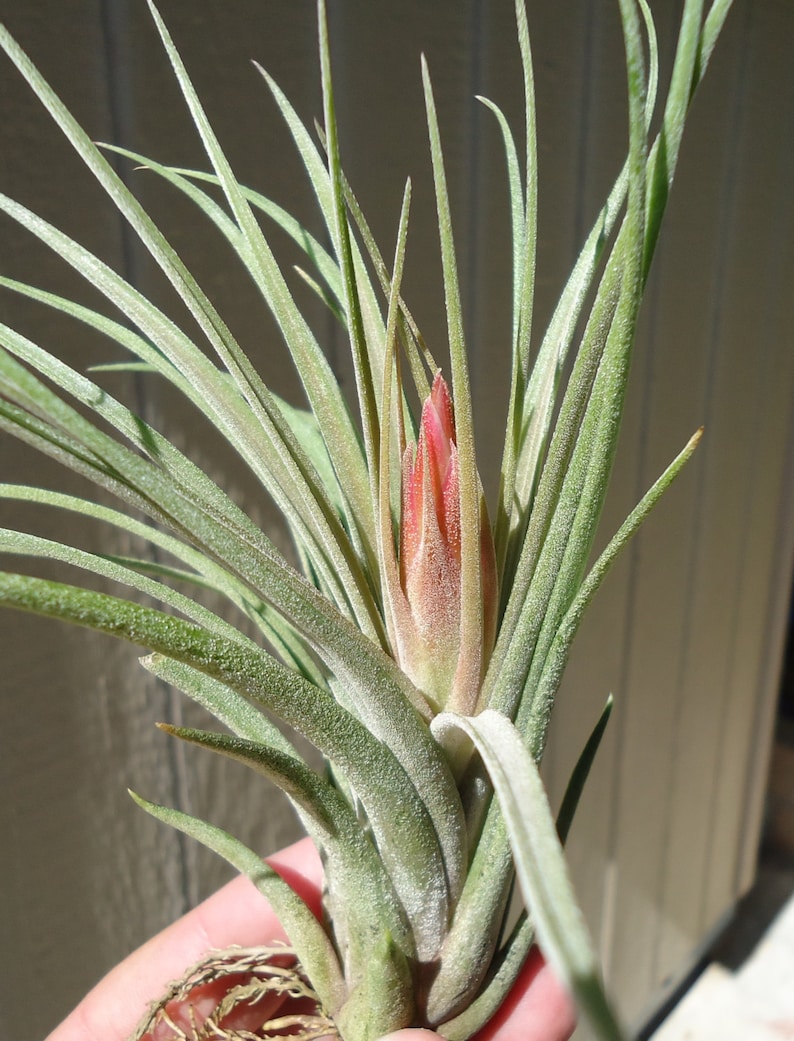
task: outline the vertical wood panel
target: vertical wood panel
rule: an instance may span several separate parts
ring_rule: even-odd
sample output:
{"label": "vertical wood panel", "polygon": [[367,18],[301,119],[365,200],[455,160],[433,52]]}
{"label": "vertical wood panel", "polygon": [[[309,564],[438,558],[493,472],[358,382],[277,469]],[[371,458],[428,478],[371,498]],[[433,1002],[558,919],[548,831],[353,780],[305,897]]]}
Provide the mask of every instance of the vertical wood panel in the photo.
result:
{"label": "vertical wood panel", "polygon": [[[729,218],[734,229],[725,282],[742,286],[742,293],[726,302],[725,325],[735,343],[732,360],[742,390],[733,406],[747,417],[741,429],[747,460],[744,474],[726,474],[726,479],[740,484],[743,544],[737,562],[734,633],[730,642],[725,713],[719,768],[714,785],[713,808],[714,833],[704,903],[704,919],[713,918],[727,894],[747,885],[746,865],[741,863],[761,827],[759,799],[747,790],[758,785],[754,775],[766,778],[765,756],[771,725],[768,707],[776,703],[788,603],[792,543],[791,506],[794,484],[791,423],[794,380],[794,300],[789,289],[794,268],[792,181],[794,174],[794,92],[790,56],[780,34],[789,31],[792,11],[785,5],[751,6],[746,37],[749,58],[746,130],[738,160],[738,204]],[[757,804],[748,809],[747,831],[730,829],[731,809],[744,798]],[[751,700],[745,693],[756,685],[759,697]],[[777,510],[763,506],[777,502]]]}
{"label": "vertical wood panel", "polygon": [[[720,261],[720,233],[726,191],[725,168],[732,151],[723,138],[702,131],[727,119],[726,92],[731,90],[734,64],[726,63],[727,78],[717,87],[713,76],[703,86],[682,151],[680,173],[649,292],[638,349],[639,395],[636,391],[628,419],[641,446],[638,474],[646,487],[693,430],[705,422],[707,433],[694,461],[635,547],[626,621],[627,642],[620,691],[626,713],[619,720],[619,757],[616,763],[613,846],[616,871],[614,939],[610,967],[626,1018],[635,1023],[646,1009],[648,997],[670,970],[657,964],[660,934],[675,933],[682,949],[690,950],[698,939],[695,913],[663,918],[662,899],[671,873],[684,900],[699,899],[700,864],[707,854],[707,791],[715,754],[715,724],[720,712],[720,685],[707,682],[692,696],[701,663],[714,670],[714,654],[722,639],[719,617],[728,609],[725,597],[711,603],[697,599],[707,587],[699,578],[702,568],[732,555],[737,526],[724,523],[714,530],[708,502],[704,504],[706,463],[715,438],[714,424],[718,407],[712,378],[721,358],[712,332]],[[703,657],[703,638],[715,639],[710,658]]]}
{"label": "vertical wood panel", "polygon": [[[136,650],[80,630],[2,613],[3,664],[0,826],[7,839],[0,854],[3,895],[2,982],[0,986],[0,1036],[42,1036],[109,967],[230,875],[224,862],[142,815],[125,794],[128,786],[159,800],[207,815],[263,851],[284,845],[298,834],[292,813],[261,784],[219,760],[186,754],[154,729],[155,719],[201,725],[206,719],[136,666]],[[67,4],[0,3],[1,15],[96,140],[116,140],[167,161],[206,166],[143,4],[74,2]],[[314,18],[312,6],[293,5],[283,18],[284,34],[271,34],[252,4],[201,7],[161,5],[216,122],[224,124],[224,145],[243,176],[292,206],[297,198],[311,221],[300,163],[274,163],[274,142],[284,151],[286,136],[251,57],[276,63],[284,87],[309,119],[320,114]],[[58,224],[138,283],[165,307],[174,309],[173,295],[123,233],[115,212],[6,60],[1,62],[4,149],[0,153],[1,188]],[[295,393],[291,370],[276,350],[263,362],[263,349],[274,341],[271,321],[250,290],[242,289],[233,258],[225,258],[189,207],[128,166],[125,174],[166,228],[179,252],[197,268],[205,286],[278,391]],[[274,512],[228,453],[218,453],[187,407],[151,380],[145,396],[126,378],[112,377],[112,389],[213,473],[272,532]],[[79,367],[109,359],[107,346],[42,308],[25,307],[5,292],[0,299],[1,316]],[[78,277],[4,220],[0,234],[2,272],[95,302]],[[78,491],[86,488],[5,437],[0,442],[3,477]],[[82,523],[15,509],[3,511],[3,522],[78,543],[89,538]],[[122,553],[128,548],[99,534],[91,533],[91,547]],[[46,1000],[29,1001],[43,976],[52,981]],[[74,574],[63,568],[57,576],[74,582]]]}
{"label": "vertical wood panel", "polygon": [[[773,566],[785,597],[791,560],[790,537],[780,538],[781,509],[791,477],[785,426],[792,399],[790,323],[778,317],[777,281],[764,276],[769,269],[790,271],[790,250],[776,236],[790,222],[791,201],[779,202],[777,148],[759,139],[760,108],[741,118],[742,90],[780,126],[788,126],[788,78],[772,57],[792,11],[771,4],[751,45],[746,30],[753,5],[738,5],[696,107],[682,155],[681,170],[646,305],[616,490],[622,486],[626,439],[641,438],[643,483],[648,483],[674,449],[673,433],[706,420],[706,439],[692,466],[635,545],[624,610],[627,640],[618,711],[613,853],[614,933],[604,937],[611,980],[627,1021],[639,1023],[654,996],[684,973],[712,927],[727,914],[752,877],[737,875],[739,861],[754,857],[758,838],[759,776],[763,776],[775,686],[764,656],[781,652],[763,633],[771,622],[766,594]],[[746,830],[742,812],[748,786],[755,790],[755,819]],[[778,396],[762,390],[767,365],[783,384]],[[757,321],[772,310],[777,333],[758,336]],[[606,639],[604,601],[592,624]],[[590,839],[587,820],[580,822],[587,851],[602,846]],[[780,597],[772,629],[778,641],[782,620]],[[771,435],[769,410],[784,427]],[[748,508],[749,489],[757,482],[759,493]],[[791,161],[786,159],[785,183],[791,185]],[[729,120],[732,134],[720,133]]]}
{"label": "vertical wood panel", "polygon": [[[277,33],[272,31],[262,7],[243,0],[220,5],[164,2],[161,10],[222,145],[240,180],[296,213],[316,232],[320,227],[303,168],[264,81],[251,60],[272,71],[304,119],[310,122],[321,115],[313,5],[287,5],[279,12]],[[243,276],[239,261],[188,200],[146,172],[136,172],[126,163],[126,176],[274,391],[301,403],[294,371],[266,305]],[[126,145],[164,162],[202,169],[210,167],[199,138],[190,128],[189,117],[144,4],[128,5],[123,42],[127,74],[119,79],[129,120],[123,131]],[[273,849],[296,839],[298,825],[282,796],[239,766],[195,749],[178,747],[172,749],[181,808],[222,825],[254,848]],[[142,389],[144,416],[209,473],[289,553],[289,542],[271,500],[237,457],[221,443],[196,410],[159,381],[148,379]],[[188,897],[193,903],[210,892],[231,874],[227,864],[195,843],[186,844]],[[264,225],[286,275],[324,339],[331,322],[290,267],[301,258],[277,229]],[[182,310],[159,270],[133,242],[136,282],[149,297],[178,318]],[[177,693],[171,697],[170,714],[183,725],[206,726],[208,716]],[[164,754],[170,742],[158,735],[153,738]],[[275,812],[263,812],[262,805],[277,807]]]}
{"label": "vertical wood panel", "polygon": [[[154,786],[167,798],[175,797],[170,760],[151,744],[152,721],[166,715],[163,695],[135,667],[136,650],[63,626],[2,612],[2,691],[0,695],[0,855],[2,942],[0,946],[0,1037],[40,1037],[119,956],[183,909],[181,842],[174,836],[154,833],[127,797],[124,788]],[[1,188],[75,236],[112,263],[122,263],[119,221],[15,71],[5,59],[0,64]],[[0,3],[2,17],[32,53],[93,135],[100,139],[111,134],[110,100],[106,82],[105,43],[100,3],[73,0],[53,5]],[[43,308],[30,308],[5,290],[0,297],[1,318],[80,368],[107,357],[97,340]],[[5,273],[91,302],[78,276],[5,219],[0,225],[0,266]],[[105,551],[124,551],[117,540],[72,518],[2,505],[2,522]],[[86,487],[8,437],[0,439],[2,480],[40,483],[76,493]],[[67,568],[55,569],[56,578],[73,579]],[[47,980],[47,995],[40,999],[42,980]]]}
{"label": "vertical wood panel", "polygon": [[[539,222],[541,230],[538,275],[540,332],[544,327],[584,240],[622,163],[626,145],[624,73],[620,58],[620,37],[616,11],[585,4],[577,5],[575,18],[561,6],[556,7],[557,24],[536,46],[539,104],[540,161]],[[553,801],[560,800],[577,756],[602,709],[609,691],[618,691],[623,647],[622,604],[628,571],[620,564],[599,596],[600,626],[587,618],[577,639],[555,711],[543,768]],[[580,896],[594,936],[609,935],[610,903],[604,900],[605,878],[608,870],[611,774],[608,767],[614,748],[615,723],[608,732],[569,843],[568,853]],[[634,493],[624,482],[607,503],[604,527],[613,529]],[[538,18],[555,5],[537,5]],[[564,49],[557,42],[564,37],[570,42]]]}
{"label": "vertical wood panel", "polygon": [[[746,840],[734,809],[742,803],[756,750],[748,739],[759,698],[773,693],[760,688],[766,606],[760,583],[769,581],[769,555],[775,551],[774,527],[780,520],[771,505],[780,495],[782,441],[762,451],[757,430],[768,407],[768,370],[773,368],[776,380],[791,388],[793,356],[780,331],[759,351],[769,308],[781,315],[770,289],[782,259],[778,227],[790,224],[790,206],[783,205],[773,137],[779,134],[778,116],[763,119],[769,97],[761,99],[773,80],[783,83],[783,63],[775,71],[776,33],[783,30],[773,11],[752,6],[740,12],[730,41],[738,44],[733,63],[737,79],[734,144],[725,166],[727,173],[715,261],[714,287],[710,301],[714,360],[708,391],[707,441],[699,472],[702,495],[697,526],[698,543],[692,597],[689,663],[682,691],[681,753],[677,768],[677,789],[669,810],[672,840],[667,849],[663,911],[666,920],[683,924],[695,937],[711,930],[737,895],[737,851]],[[670,972],[685,953],[686,945],[663,935],[660,956],[663,971]],[[753,508],[753,492],[760,486],[767,490],[763,522]],[[757,192],[761,183],[768,197],[762,205]]]}

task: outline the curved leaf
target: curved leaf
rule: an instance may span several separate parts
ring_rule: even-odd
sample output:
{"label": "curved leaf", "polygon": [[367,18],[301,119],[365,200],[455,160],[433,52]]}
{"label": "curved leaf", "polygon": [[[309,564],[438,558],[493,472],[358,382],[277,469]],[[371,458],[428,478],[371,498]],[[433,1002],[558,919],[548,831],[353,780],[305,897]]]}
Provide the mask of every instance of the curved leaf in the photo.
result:
{"label": "curved leaf", "polygon": [[[427,782],[420,796],[392,751],[329,695],[265,654],[228,640],[173,616],[119,598],[37,578],[0,572],[0,606],[10,606],[82,625],[143,645],[203,673],[269,709],[313,743],[345,775],[365,807],[388,870],[414,928],[419,956],[426,957],[438,948],[448,917],[450,874],[465,853],[459,832],[454,837],[453,860],[439,845],[439,837],[426,804],[427,789],[440,782],[427,770],[422,777]],[[442,752],[436,745],[438,759],[443,765],[441,783],[449,772]],[[414,766],[426,767],[419,755],[414,754]],[[455,802],[448,803],[448,813],[454,820]]]}
{"label": "curved leaf", "polygon": [[342,952],[348,989],[369,985],[370,974],[384,971],[375,959],[384,931],[389,932],[403,958],[416,958],[413,937],[383,864],[365,833],[354,811],[339,792],[294,755],[260,742],[188,728],[160,725],[164,732],[243,764],[277,785],[301,811],[301,816],[321,853],[325,867],[327,891],[331,898],[329,909],[333,922],[336,942]]}
{"label": "curved leaf", "polygon": [[[193,201],[217,227],[235,249],[243,256],[241,245],[244,237],[238,226],[208,194],[200,190],[193,182],[206,183],[217,186],[222,185],[218,175],[202,171],[163,165],[142,154],[114,144],[102,143],[100,147],[125,157],[166,179]],[[316,238],[287,211],[277,203],[258,192],[241,185],[240,190],[246,202],[272,220],[306,255],[320,275],[338,304],[342,304],[342,292],[339,268],[335,260]]]}
{"label": "curved leaf", "polygon": [[[175,46],[152,0],[148,0],[149,7],[195,125],[249,249],[249,269],[269,303],[295,361],[306,393],[320,424],[326,444],[353,502],[350,518],[358,525],[361,536],[370,553],[374,552],[374,520],[371,501],[367,499],[367,472],[358,437],[337,382],[305,319],[296,306],[273,255],[211,127]],[[226,364],[234,376],[239,371],[241,386],[251,388],[253,395],[249,400],[253,408],[257,399],[267,408],[267,393],[260,378],[246,357],[232,344],[227,344]]]}
{"label": "curved leaf", "polygon": [[204,844],[249,878],[271,904],[323,1004],[332,1014],[341,1008],[345,1000],[346,990],[340,965],[329,936],[307,906],[279,875],[256,854],[221,829],[179,811],[159,806],[130,791],[135,802],[154,817]]}
{"label": "curved leaf", "polygon": [[449,1041],[467,1041],[493,1017],[504,1001],[526,960],[528,952],[535,940],[535,930],[528,916],[524,911],[506,943],[497,953],[491,962],[488,975],[480,991],[462,1011],[439,1025],[439,1033]]}
{"label": "curved leaf", "polygon": [[[546,697],[552,697],[559,686],[572,643],[584,613],[616,558],[636,533],[661,497],[677,477],[697,447],[702,431],[698,431],[634,508],[604,549],[583,581],[560,623],[537,670],[537,696],[539,701]],[[532,674],[529,682],[535,682]]]}
{"label": "curved leaf", "polygon": [[613,699],[611,693],[600,716],[577,761],[565,791],[556,822],[557,830],[561,844],[565,844],[578,804],[612,712]]}
{"label": "curved leaf", "polygon": [[475,717],[462,717],[449,712],[438,715],[432,725],[433,734],[443,742],[450,731],[460,730],[471,739],[481,756],[490,776],[505,819],[521,889],[534,923],[541,950],[558,975],[568,986],[598,1037],[606,1041],[621,1041],[623,1036],[602,988],[596,956],[572,888],[564,855],[537,766],[515,726],[504,716],[490,709]]}
{"label": "curved leaf", "polygon": [[[228,376],[217,368],[178,327],[106,265],[78,244],[32,213],[0,194],[0,208],[55,250],[127,315],[149,340],[131,334],[121,326],[59,298],[24,287],[14,286],[95,326],[152,364],[202,411],[239,454],[268,491],[306,547],[336,603],[355,617],[362,629],[376,639],[382,637],[382,624],[364,573],[337,514],[329,502],[323,485],[272,396],[254,408],[236,391]],[[1,330],[7,347],[37,366],[53,365],[40,349],[4,325]],[[87,404],[102,400],[104,392],[97,387]],[[69,369],[55,360],[61,374]]]}

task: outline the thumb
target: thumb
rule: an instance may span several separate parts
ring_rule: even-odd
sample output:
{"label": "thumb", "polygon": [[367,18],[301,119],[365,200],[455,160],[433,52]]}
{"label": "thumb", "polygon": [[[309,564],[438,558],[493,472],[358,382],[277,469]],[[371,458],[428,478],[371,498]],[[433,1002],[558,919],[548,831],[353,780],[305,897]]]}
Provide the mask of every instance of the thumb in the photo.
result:
{"label": "thumb", "polygon": [[441,1035],[429,1030],[418,1028],[407,1028],[383,1036],[379,1041],[443,1041]]}

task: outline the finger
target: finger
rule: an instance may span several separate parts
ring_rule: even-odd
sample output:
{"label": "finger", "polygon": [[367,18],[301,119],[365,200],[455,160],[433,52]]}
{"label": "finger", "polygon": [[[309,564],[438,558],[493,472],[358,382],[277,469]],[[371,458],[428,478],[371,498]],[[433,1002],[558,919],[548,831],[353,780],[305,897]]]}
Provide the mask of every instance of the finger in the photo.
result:
{"label": "finger", "polygon": [[378,1041],[443,1041],[440,1035],[430,1030],[415,1028],[410,1028],[397,1031],[384,1036]]}
{"label": "finger", "polygon": [[476,1036],[476,1041],[568,1041],[576,1025],[575,1009],[568,993],[546,964],[539,950],[534,947],[512,990],[496,1014]]}
{"label": "finger", "polygon": [[[566,991],[549,969],[538,949],[533,948],[513,990],[494,1017],[476,1036],[475,1041],[569,1041],[576,1024],[574,1007]],[[379,1041],[442,1041],[442,1035],[419,1029],[405,1029],[385,1036]]]}
{"label": "finger", "polygon": [[[103,978],[72,1013],[49,1037],[46,1041],[125,1041],[141,1019],[149,1003],[162,995],[173,980],[180,977],[209,950],[232,945],[251,946],[287,939],[269,904],[247,878],[238,877],[141,947]],[[310,840],[304,839],[267,860],[315,911],[319,906],[322,872],[319,858]]]}

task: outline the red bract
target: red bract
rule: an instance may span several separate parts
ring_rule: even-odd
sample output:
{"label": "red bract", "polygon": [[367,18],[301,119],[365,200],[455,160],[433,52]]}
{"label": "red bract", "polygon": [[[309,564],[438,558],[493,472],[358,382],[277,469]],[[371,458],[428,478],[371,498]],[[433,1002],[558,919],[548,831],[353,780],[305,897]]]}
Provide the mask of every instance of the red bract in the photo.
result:
{"label": "red bract", "polygon": [[[403,458],[400,539],[400,581],[409,609],[398,628],[396,653],[401,666],[437,710],[447,704],[455,691],[461,657],[461,541],[460,474],[452,403],[446,382],[438,372],[423,407],[418,443],[407,448]],[[496,587],[494,552],[490,527],[483,503],[481,507],[481,589],[489,602],[482,604],[484,661],[491,649]]]}

